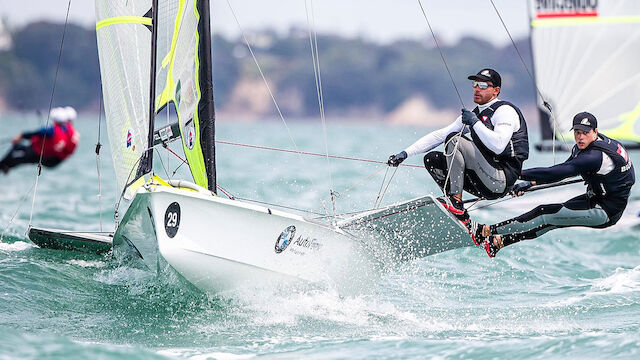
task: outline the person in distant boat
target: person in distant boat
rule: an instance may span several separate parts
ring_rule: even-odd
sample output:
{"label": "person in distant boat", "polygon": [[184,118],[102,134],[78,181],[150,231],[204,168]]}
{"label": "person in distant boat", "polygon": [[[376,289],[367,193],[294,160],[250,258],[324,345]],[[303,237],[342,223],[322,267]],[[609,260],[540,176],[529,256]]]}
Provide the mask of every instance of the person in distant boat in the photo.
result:
{"label": "person in distant boat", "polygon": [[[439,199],[444,207],[469,226],[469,218],[462,201],[463,189],[476,196],[492,199],[500,198],[506,194],[518,178],[524,161],[528,158],[529,151],[527,125],[521,111],[513,103],[498,99],[501,89],[501,76],[493,69],[486,68],[467,78],[472,81],[474,101],[477,105],[472,111],[462,108],[462,114],[451,124],[441,129],[429,133],[401,152],[389,157],[387,164],[396,167],[408,157],[429,151],[441,144],[445,143],[445,151],[430,151],[424,157],[424,164],[429,173],[447,195]],[[470,138],[457,135],[461,133],[470,134]]]}
{"label": "person in distant boat", "polygon": [[541,205],[528,212],[509,220],[493,225],[482,225],[471,222],[476,244],[482,244],[490,258],[495,257],[498,251],[504,247],[524,240],[536,238],[553,229],[578,226],[596,228],[606,228],[613,225],[620,219],[627,204],[631,188],[635,182],[635,175],[633,165],[625,148],[617,141],[598,133],[596,117],[588,112],[580,112],[573,119],[573,130],[576,144],[573,148],[570,157],[563,163],[548,167],[535,168],[522,170],[520,178],[524,180],[513,187],[512,194],[518,196],[531,186],[556,182],[570,177],[579,175],[584,179],[587,186],[586,193],[573,198],[563,203]]}
{"label": "person in distant boat", "polygon": [[50,115],[53,125],[45,127],[33,132],[19,133],[12,141],[12,147],[4,158],[0,162],[0,169],[6,174],[12,168],[20,164],[39,163],[42,153],[42,165],[49,167],[55,167],[72,154],[75,150],[79,141],[79,134],[75,129],[72,122],[77,118],[77,112],[71,107],[58,107],[51,110]]}

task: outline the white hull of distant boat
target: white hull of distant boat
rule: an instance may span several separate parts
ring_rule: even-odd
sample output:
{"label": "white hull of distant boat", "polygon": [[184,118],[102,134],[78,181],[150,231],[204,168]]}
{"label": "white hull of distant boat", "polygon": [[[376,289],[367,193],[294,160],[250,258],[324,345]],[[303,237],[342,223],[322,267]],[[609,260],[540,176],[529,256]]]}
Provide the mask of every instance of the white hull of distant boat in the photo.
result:
{"label": "white hull of distant boat", "polygon": [[[267,281],[285,282],[289,280],[322,283],[339,288],[359,286],[358,279],[376,275],[380,265],[373,260],[362,242],[336,228],[307,220],[299,216],[239,201],[220,198],[205,190],[193,191],[158,185],[147,185],[137,192],[114,237],[114,246],[127,242],[135,248],[148,267],[153,270],[159,270],[165,262],[189,282],[206,292],[216,293],[237,288],[263,284]],[[369,281],[362,281],[363,286],[371,285]]]}

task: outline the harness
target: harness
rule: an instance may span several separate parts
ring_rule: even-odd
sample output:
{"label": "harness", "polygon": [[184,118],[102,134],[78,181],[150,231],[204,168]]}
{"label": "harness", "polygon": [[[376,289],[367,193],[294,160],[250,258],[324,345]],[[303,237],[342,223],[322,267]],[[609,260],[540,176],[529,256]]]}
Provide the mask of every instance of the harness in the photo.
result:
{"label": "harness", "polygon": [[471,127],[471,136],[475,145],[488,162],[496,168],[504,170],[507,182],[507,188],[514,184],[520,175],[522,164],[529,156],[529,152],[528,133],[525,119],[519,108],[507,101],[500,100],[494,103],[480,113],[478,106],[473,110],[482,124],[490,130],[495,130],[491,120],[495,112],[500,106],[505,105],[512,107],[518,115],[520,124],[519,130],[513,133],[509,142],[503,151],[499,154],[494,153],[486,147],[475,131]]}

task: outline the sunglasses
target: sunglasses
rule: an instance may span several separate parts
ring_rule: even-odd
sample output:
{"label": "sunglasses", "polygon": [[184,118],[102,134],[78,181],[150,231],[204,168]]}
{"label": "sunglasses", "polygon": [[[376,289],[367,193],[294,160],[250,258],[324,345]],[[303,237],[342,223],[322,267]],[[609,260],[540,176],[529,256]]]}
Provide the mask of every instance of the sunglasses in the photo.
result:
{"label": "sunglasses", "polygon": [[492,85],[490,85],[486,82],[482,82],[474,81],[473,80],[472,85],[473,88],[478,87],[483,90],[488,88],[489,87],[495,87]]}

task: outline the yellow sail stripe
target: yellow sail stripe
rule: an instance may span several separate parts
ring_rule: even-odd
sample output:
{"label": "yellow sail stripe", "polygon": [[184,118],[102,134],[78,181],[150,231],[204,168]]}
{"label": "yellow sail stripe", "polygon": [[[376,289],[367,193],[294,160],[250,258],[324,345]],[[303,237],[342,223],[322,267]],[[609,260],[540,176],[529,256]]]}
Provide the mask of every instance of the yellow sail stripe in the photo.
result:
{"label": "yellow sail stripe", "polygon": [[[183,116],[180,112],[179,108],[180,104],[176,104],[175,93],[177,84],[174,78],[174,69],[177,43],[187,2],[186,0],[180,0],[178,6],[178,10],[174,24],[174,29],[173,36],[170,48],[167,54],[163,59],[161,63],[162,68],[168,67],[167,76],[163,90],[155,99],[156,109],[160,108],[170,101],[174,101],[176,105],[179,119]],[[196,105],[193,115],[195,141],[192,149],[186,147],[184,130],[181,125],[181,131],[183,147],[195,183],[205,188],[208,188],[208,180],[204,163],[204,158],[202,149],[200,145],[199,111]],[[194,81],[197,94],[198,104],[201,97],[201,91],[199,85],[199,62],[198,45],[200,40],[198,32],[196,28],[195,35],[195,77]],[[198,24],[200,16],[196,7],[194,3],[193,9],[195,18]]]}
{"label": "yellow sail stripe", "polygon": [[618,140],[629,140],[637,142],[640,142],[640,138],[639,134],[635,133],[634,129],[634,125],[640,116],[640,102],[634,109],[629,112],[621,114],[619,117],[622,123],[616,128],[610,130],[602,131],[608,136],[614,138]]}
{"label": "yellow sail stripe", "polygon": [[609,24],[621,24],[640,23],[640,16],[617,16],[613,17],[576,17],[556,18],[538,19],[530,21],[533,28],[546,27],[552,27],[575,26],[586,25]]}
{"label": "yellow sail stripe", "polygon": [[148,17],[134,16],[119,16],[117,17],[113,17],[102,20],[96,23],[96,30],[99,30],[100,28],[116,24],[133,23],[141,24],[151,26],[152,24],[152,19]]}

